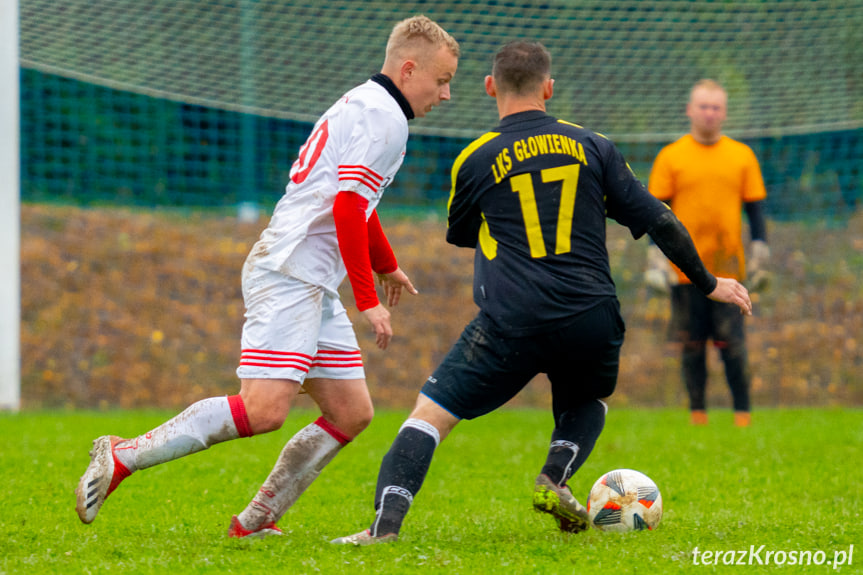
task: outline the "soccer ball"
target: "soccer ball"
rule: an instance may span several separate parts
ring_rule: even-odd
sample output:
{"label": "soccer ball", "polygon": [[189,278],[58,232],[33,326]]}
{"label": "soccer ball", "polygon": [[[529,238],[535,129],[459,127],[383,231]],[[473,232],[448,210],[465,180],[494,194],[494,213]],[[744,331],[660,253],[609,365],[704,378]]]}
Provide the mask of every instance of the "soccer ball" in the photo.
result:
{"label": "soccer ball", "polygon": [[624,532],[636,530],[652,530],[659,524],[662,514],[662,498],[657,485],[648,477],[641,472],[629,469],[618,469],[606,473],[595,482],[588,496],[587,508],[590,521],[595,528],[603,531]]}

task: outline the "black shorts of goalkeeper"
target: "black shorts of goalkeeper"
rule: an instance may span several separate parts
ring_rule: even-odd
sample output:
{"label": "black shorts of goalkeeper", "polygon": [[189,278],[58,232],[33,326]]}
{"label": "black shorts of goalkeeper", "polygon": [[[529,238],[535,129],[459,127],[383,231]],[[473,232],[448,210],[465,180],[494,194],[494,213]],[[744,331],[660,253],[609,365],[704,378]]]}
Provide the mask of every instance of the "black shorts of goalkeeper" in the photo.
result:
{"label": "black shorts of goalkeeper", "polygon": [[625,328],[617,297],[598,297],[596,305],[542,333],[521,337],[508,337],[482,311],[469,323],[442,362],[424,384],[420,392],[459,419],[472,419],[493,411],[513,398],[538,374],[545,373],[551,384],[555,418],[583,402],[610,396],[615,389],[619,368],[619,357],[624,338]]}
{"label": "black shorts of goalkeeper", "polygon": [[711,300],[692,284],[680,284],[671,287],[671,320],[669,324],[669,340],[676,343],[706,342],[712,340],[716,347],[730,347],[737,350],[745,344],[745,333],[744,316],[736,305]]}

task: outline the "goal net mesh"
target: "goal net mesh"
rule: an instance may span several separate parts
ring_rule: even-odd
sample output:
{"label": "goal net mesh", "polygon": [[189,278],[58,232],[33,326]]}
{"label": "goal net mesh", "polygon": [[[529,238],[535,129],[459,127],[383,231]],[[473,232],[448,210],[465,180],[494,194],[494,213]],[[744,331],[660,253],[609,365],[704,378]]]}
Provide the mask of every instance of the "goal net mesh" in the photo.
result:
{"label": "goal net mesh", "polygon": [[[863,0],[596,0],[546,1],[405,0],[20,0],[20,15],[22,230],[22,377],[25,402],[32,406],[186,405],[194,399],[235,390],[236,345],[243,312],[237,273],[262,223],[239,225],[234,218],[175,218],[149,210],[80,210],[80,205],[181,206],[180,215],[267,212],[283,193],[289,170],[314,121],[337,97],[381,68],[387,36],[395,21],[422,12],[455,35],[463,50],[450,101],[412,124],[406,159],[380,208],[415,207],[438,218],[400,220],[381,214],[402,263],[424,296],[398,315],[400,353],[363,357],[377,404],[411,405],[417,378],[431,372],[472,314],[470,252],[446,250],[441,228],[453,160],[470,140],[497,125],[496,107],[482,87],[494,53],[503,42],[519,38],[541,40],[552,52],[555,86],[550,113],[611,137],[644,182],[659,148],[688,131],[685,104],[691,84],[706,76],[723,82],[730,95],[726,132],[750,145],[760,161],[768,191],[766,203],[774,284],[759,299],[747,341],[753,371],[752,392],[756,405],[860,405],[863,319],[863,195]],[[631,242],[624,227],[609,225],[609,256],[627,316],[627,344],[615,397],[618,404],[683,405],[675,360],[664,348],[669,300],[648,292],[643,282],[644,241]],[[710,385],[710,405],[730,405],[726,388],[720,383]],[[535,405],[549,405],[546,388],[537,388]],[[722,381],[721,364],[711,360],[712,381]],[[374,346],[365,330],[357,329],[363,350]],[[345,307],[352,309],[350,289],[344,289]]]}
{"label": "goal net mesh", "polygon": [[[153,203],[208,204],[249,200],[267,203],[278,197],[297,148],[318,116],[341,94],[381,68],[387,35],[395,21],[420,12],[432,17],[456,37],[463,51],[450,102],[411,124],[415,138],[393,197],[408,203],[434,202],[447,192],[449,164],[463,143],[496,125],[496,109],[482,87],[495,50],[507,40],[540,39],[551,51],[556,85],[549,112],[614,138],[644,181],[657,148],[688,130],[684,107],[690,86],[700,78],[713,77],[725,85],[731,95],[726,132],[755,147],[771,189],[771,213],[777,217],[801,207],[820,214],[855,206],[860,192],[860,131],[863,126],[863,0],[616,1],[594,0],[537,2],[457,0],[446,1],[122,0],[20,0],[24,190],[35,198],[74,194],[84,199]],[[800,204],[796,195],[821,192]]]}

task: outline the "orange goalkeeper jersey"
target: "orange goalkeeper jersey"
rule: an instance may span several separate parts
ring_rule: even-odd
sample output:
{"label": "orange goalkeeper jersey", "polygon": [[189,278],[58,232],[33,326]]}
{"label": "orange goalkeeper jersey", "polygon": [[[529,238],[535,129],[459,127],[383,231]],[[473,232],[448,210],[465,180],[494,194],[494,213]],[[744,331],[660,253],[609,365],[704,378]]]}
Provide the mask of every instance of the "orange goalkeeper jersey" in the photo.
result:
{"label": "orange goalkeeper jersey", "polygon": [[[658,199],[668,202],[674,212],[689,231],[700,256],[709,271],[717,276],[734,278],[740,281],[745,279],[744,245],[742,238],[742,204],[766,199],[766,191],[758,162],[754,152],[746,145],[723,135],[715,145],[702,145],[689,134],[663,148],[654,162],[648,184],[649,191]],[[680,283],[690,283],[686,276],[675,267]]]}

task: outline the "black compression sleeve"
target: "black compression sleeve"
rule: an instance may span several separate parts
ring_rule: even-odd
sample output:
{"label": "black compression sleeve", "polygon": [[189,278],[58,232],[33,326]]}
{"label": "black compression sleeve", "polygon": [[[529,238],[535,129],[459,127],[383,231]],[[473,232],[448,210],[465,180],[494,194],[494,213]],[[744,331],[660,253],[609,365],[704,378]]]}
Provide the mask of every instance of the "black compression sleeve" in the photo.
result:
{"label": "black compression sleeve", "polygon": [[706,268],[698,255],[697,251],[687,230],[671,210],[667,210],[658,217],[648,229],[648,233],[651,238],[665,255],[670,260],[686,275],[699,290],[706,294],[710,293],[716,288],[717,280]]}
{"label": "black compression sleeve", "polygon": [[766,241],[766,224],[762,209],[762,201],[744,203],[744,207],[746,212],[750,227],[751,241],[759,240]]}

